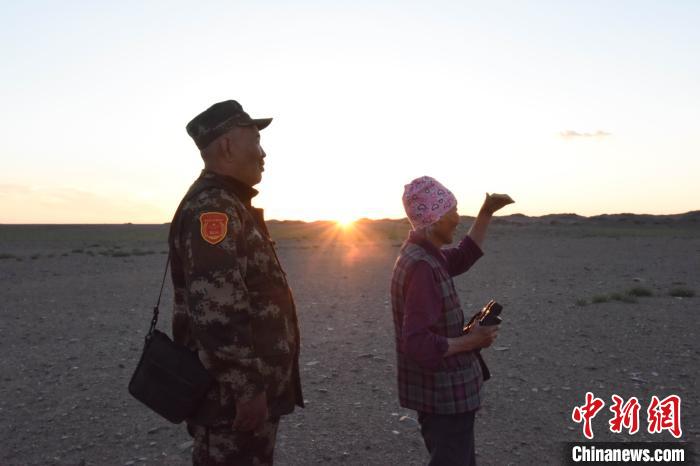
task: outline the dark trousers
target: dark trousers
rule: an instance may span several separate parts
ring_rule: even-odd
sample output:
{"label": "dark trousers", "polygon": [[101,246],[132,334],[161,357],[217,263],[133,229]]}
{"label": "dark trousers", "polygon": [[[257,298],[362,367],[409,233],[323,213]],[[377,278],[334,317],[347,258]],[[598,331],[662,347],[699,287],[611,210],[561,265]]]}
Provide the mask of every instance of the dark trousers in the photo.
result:
{"label": "dark trousers", "polygon": [[476,466],[474,442],[474,423],[475,411],[470,411],[465,413],[448,415],[443,415],[418,412],[418,418],[421,428],[421,433],[430,456],[429,466]]}

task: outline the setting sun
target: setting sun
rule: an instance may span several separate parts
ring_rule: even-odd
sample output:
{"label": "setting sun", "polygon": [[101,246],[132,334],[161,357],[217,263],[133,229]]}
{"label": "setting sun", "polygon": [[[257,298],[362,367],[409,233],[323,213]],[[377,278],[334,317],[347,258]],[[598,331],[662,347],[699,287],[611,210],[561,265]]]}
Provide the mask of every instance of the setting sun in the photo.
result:
{"label": "setting sun", "polygon": [[346,230],[351,228],[355,222],[355,219],[353,219],[349,217],[343,217],[345,218],[340,218],[336,220],[336,225],[340,228]]}

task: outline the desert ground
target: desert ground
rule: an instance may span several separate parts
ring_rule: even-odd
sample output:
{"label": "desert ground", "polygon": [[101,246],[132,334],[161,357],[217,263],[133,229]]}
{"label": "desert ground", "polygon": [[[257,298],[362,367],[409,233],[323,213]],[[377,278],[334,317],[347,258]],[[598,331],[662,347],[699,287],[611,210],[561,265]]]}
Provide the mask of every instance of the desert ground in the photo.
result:
{"label": "desert ground", "polygon": [[[651,395],[682,397],[682,440],[697,443],[700,438],[698,359],[700,355],[700,212],[664,217],[623,215],[586,218],[567,214],[533,218],[516,215],[495,218],[484,246],[484,255],[469,271],[455,279],[467,318],[493,297],[504,305],[502,330],[495,344],[482,352],[493,374],[484,387],[483,404],[476,421],[477,460],[481,465],[562,464],[563,442],[584,440],[581,427],[570,419],[573,407],[583,404],[587,390],[604,400],[607,405],[593,421],[595,440],[672,441],[670,433],[647,434],[645,412]],[[172,425],[129,396],[126,386],[139,357],[166,259],[167,225],[32,226],[0,225],[0,352],[0,465],[189,465],[192,442],[183,425]],[[270,227],[296,298],[302,336],[301,365],[305,407],[282,419],[276,450],[276,465],[421,465],[428,460],[413,412],[398,406],[389,283],[393,264],[409,226],[405,221],[360,221],[346,231],[331,223],[271,222]],[[612,393],[641,400],[640,433],[611,434],[607,424]],[[171,288],[166,288],[158,328],[170,330]],[[457,236],[464,235],[473,219],[464,218]]]}

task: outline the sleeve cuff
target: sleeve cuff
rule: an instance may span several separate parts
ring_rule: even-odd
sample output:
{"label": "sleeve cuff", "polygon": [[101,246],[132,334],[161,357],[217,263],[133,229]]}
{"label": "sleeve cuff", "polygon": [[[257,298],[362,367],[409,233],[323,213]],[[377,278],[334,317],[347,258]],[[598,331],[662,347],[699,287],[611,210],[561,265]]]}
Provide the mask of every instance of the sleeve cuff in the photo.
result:
{"label": "sleeve cuff", "polygon": [[235,402],[247,402],[266,390],[266,385],[263,377],[261,373],[252,369],[236,367],[228,371],[219,378],[219,382],[229,391]]}
{"label": "sleeve cuff", "polygon": [[479,258],[484,255],[483,251],[477,243],[468,235],[466,235],[465,238],[466,242],[467,250],[474,254],[475,258]]}

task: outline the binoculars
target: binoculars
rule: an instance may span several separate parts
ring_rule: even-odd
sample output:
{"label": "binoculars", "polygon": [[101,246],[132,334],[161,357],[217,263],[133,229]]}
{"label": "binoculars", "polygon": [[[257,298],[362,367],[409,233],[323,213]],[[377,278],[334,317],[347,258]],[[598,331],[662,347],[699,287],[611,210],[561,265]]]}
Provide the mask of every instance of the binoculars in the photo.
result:
{"label": "binoculars", "polygon": [[478,322],[479,325],[488,326],[498,325],[503,321],[499,316],[503,308],[504,307],[492,299],[478,312],[473,316],[464,328],[464,333],[468,333]]}

